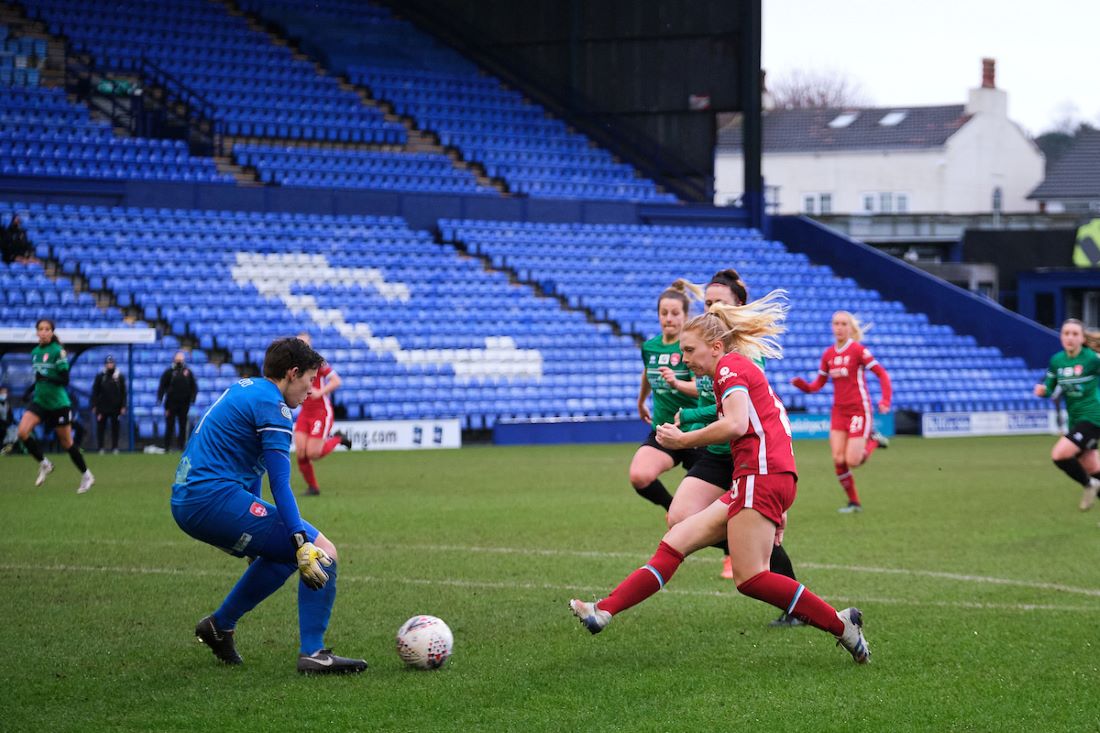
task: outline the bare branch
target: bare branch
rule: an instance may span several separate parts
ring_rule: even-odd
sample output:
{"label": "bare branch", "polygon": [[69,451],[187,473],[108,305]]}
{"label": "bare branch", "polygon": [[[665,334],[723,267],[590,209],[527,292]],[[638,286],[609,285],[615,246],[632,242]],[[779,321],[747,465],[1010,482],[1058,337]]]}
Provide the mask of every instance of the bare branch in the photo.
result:
{"label": "bare branch", "polygon": [[833,108],[870,106],[871,102],[859,83],[840,72],[828,70],[813,71],[795,70],[768,83],[768,88],[777,109]]}

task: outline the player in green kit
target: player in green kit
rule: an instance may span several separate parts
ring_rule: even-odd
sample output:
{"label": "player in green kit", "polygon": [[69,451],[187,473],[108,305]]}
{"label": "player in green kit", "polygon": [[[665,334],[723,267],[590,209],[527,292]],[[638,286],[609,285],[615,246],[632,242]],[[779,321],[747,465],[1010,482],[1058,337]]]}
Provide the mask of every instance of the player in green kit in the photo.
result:
{"label": "player in green kit", "polygon": [[[697,396],[691,371],[685,366],[679,346],[679,334],[687,318],[690,305],[685,281],[679,280],[659,295],[658,306],[661,334],[643,343],[641,351],[643,366],[638,402],[639,416],[654,429],[634,454],[629,471],[630,482],[638,494],[649,501],[668,510],[673,498],[658,477],[680,463],[690,469],[701,452],[697,449],[669,450],[657,444],[655,428],[660,425],[673,422],[675,415],[681,408],[694,406]],[[670,386],[669,379],[688,383],[679,389]],[[654,395],[652,413],[647,403],[650,394]]]}
{"label": "player in green kit", "polygon": [[73,443],[71,403],[66,387],[69,382],[69,365],[66,353],[54,332],[54,323],[47,319],[39,319],[36,324],[36,332],[39,344],[30,352],[35,376],[33,400],[21,419],[18,429],[18,435],[28,451],[39,463],[39,472],[34,485],[41,486],[54,468],[52,462],[45,458],[39,445],[33,434],[34,429],[40,422],[48,429],[55,429],[60,446],[66,451],[82,476],[77,493],[86,493],[96,480],[87,467],[80,449]]}
{"label": "player in green kit", "polygon": [[1086,332],[1080,319],[1068,319],[1063,323],[1060,334],[1063,351],[1052,355],[1044,382],[1035,386],[1034,395],[1041,397],[1061,395],[1064,399],[1068,415],[1068,431],[1052,448],[1052,459],[1056,465],[1075,481],[1084,487],[1079,507],[1082,512],[1090,509],[1095,502],[1100,485],[1100,455],[1097,450],[1100,433],[1100,396],[1097,391],[1100,380],[1100,357],[1095,350],[1100,350],[1100,333]]}

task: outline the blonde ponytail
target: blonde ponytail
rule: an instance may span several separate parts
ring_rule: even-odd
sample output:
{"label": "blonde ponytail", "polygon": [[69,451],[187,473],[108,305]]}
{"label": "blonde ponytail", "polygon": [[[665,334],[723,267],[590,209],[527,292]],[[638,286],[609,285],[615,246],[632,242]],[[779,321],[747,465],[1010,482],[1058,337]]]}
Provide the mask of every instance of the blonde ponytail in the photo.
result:
{"label": "blonde ponytail", "polygon": [[782,349],[775,337],[786,330],[782,323],[786,316],[788,307],[785,290],[778,289],[770,292],[762,298],[744,305],[736,306],[719,303],[712,304],[708,312],[692,319],[684,326],[684,330],[697,333],[705,343],[721,340],[726,352],[735,351],[753,360],[758,358],[775,359],[782,358]]}
{"label": "blonde ponytail", "polygon": [[1085,345],[1092,350],[1100,354],[1100,330],[1089,330],[1084,331],[1085,339]]}

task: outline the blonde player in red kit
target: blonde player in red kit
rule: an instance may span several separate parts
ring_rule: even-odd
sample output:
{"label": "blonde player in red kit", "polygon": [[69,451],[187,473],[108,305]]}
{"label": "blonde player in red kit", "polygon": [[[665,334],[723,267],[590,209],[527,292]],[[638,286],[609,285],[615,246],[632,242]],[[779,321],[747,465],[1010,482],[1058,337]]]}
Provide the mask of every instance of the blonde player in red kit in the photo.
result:
{"label": "blonde player in red kit", "polygon": [[837,477],[848,498],[848,504],[837,511],[841,513],[853,513],[863,511],[851,471],[865,462],[877,447],[887,448],[888,443],[884,437],[873,430],[873,416],[870,393],[865,378],[865,370],[870,369],[879,379],[882,396],[877,405],[880,413],[889,413],[892,391],[890,379],[885,369],[860,342],[865,331],[858,320],[848,311],[837,311],[833,316],[831,324],[836,343],[827,348],[823,354],[816,379],[810,383],[799,377],[792,379],[790,384],[805,392],[818,392],[830,378],[833,383],[834,394],[829,441]]}
{"label": "blonde player in red kit", "polygon": [[669,422],[657,428],[657,442],[672,449],[697,447],[728,440],[733,457],[733,488],[706,508],[670,528],[649,562],[628,576],[607,598],[591,603],[575,599],[569,602],[572,612],[592,634],[601,632],[618,613],[651,597],[669,581],[686,556],[727,536],[734,579],[740,593],[764,601],[807,623],[833,634],[859,664],[869,661],[870,653],[862,632],[862,613],[853,607],[839,612],[796,580],[769,571],[769,559],[774,545],[781,540],[786,513],[796,496],[797,476],[789,419],[754,358],[781,358],[781,349],[773,337],[782,331],[780,324],[786,313],[783,291],[774,291],[761,299],[740,307],[714,303],[709,312],[688,321],[680,335],[680,345],[686,364],[697,374],[712,374],[719,419],[704,428],[685,433]]}
{"label": "blonde player in red kit", "polygon": [[[319,495],[320,491],[312,463],[326,456],[340,444],[350,449],[351,441],[339,431],[329,436],[333,423],[334,411],[330,396],[343,382],[333,368],[326,362],[321,365],[313,381],[311,394],[303,403],[294,427],[294,441],[298,467],[306,483],[308,495]],[[311,346],[311,336],[307,333],[300,333],[297,338]]]}

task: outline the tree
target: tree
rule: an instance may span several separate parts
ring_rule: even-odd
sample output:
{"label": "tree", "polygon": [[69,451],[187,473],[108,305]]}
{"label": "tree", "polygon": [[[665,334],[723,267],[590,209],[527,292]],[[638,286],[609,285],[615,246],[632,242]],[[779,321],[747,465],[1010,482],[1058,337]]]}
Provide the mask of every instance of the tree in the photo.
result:
{"label": "tree", "polygon": [[1080,132],[1092,132],[1095,128],[1086,121],[1078,124],[1070,120],[1061,120],[1056,125],[1056,129],[1044,133],[1035,138],[1035,142],[1045,157],[1045,169],[1048,173],[1051,168],[1065,153],[1071,147]]}
{"label": "tree", "polygon": [[813,71],[795,70],[768,82],[768,90],[776,109],[834,108],[870,106],[870,100],[858,82],[839,72],[828,70]]}

